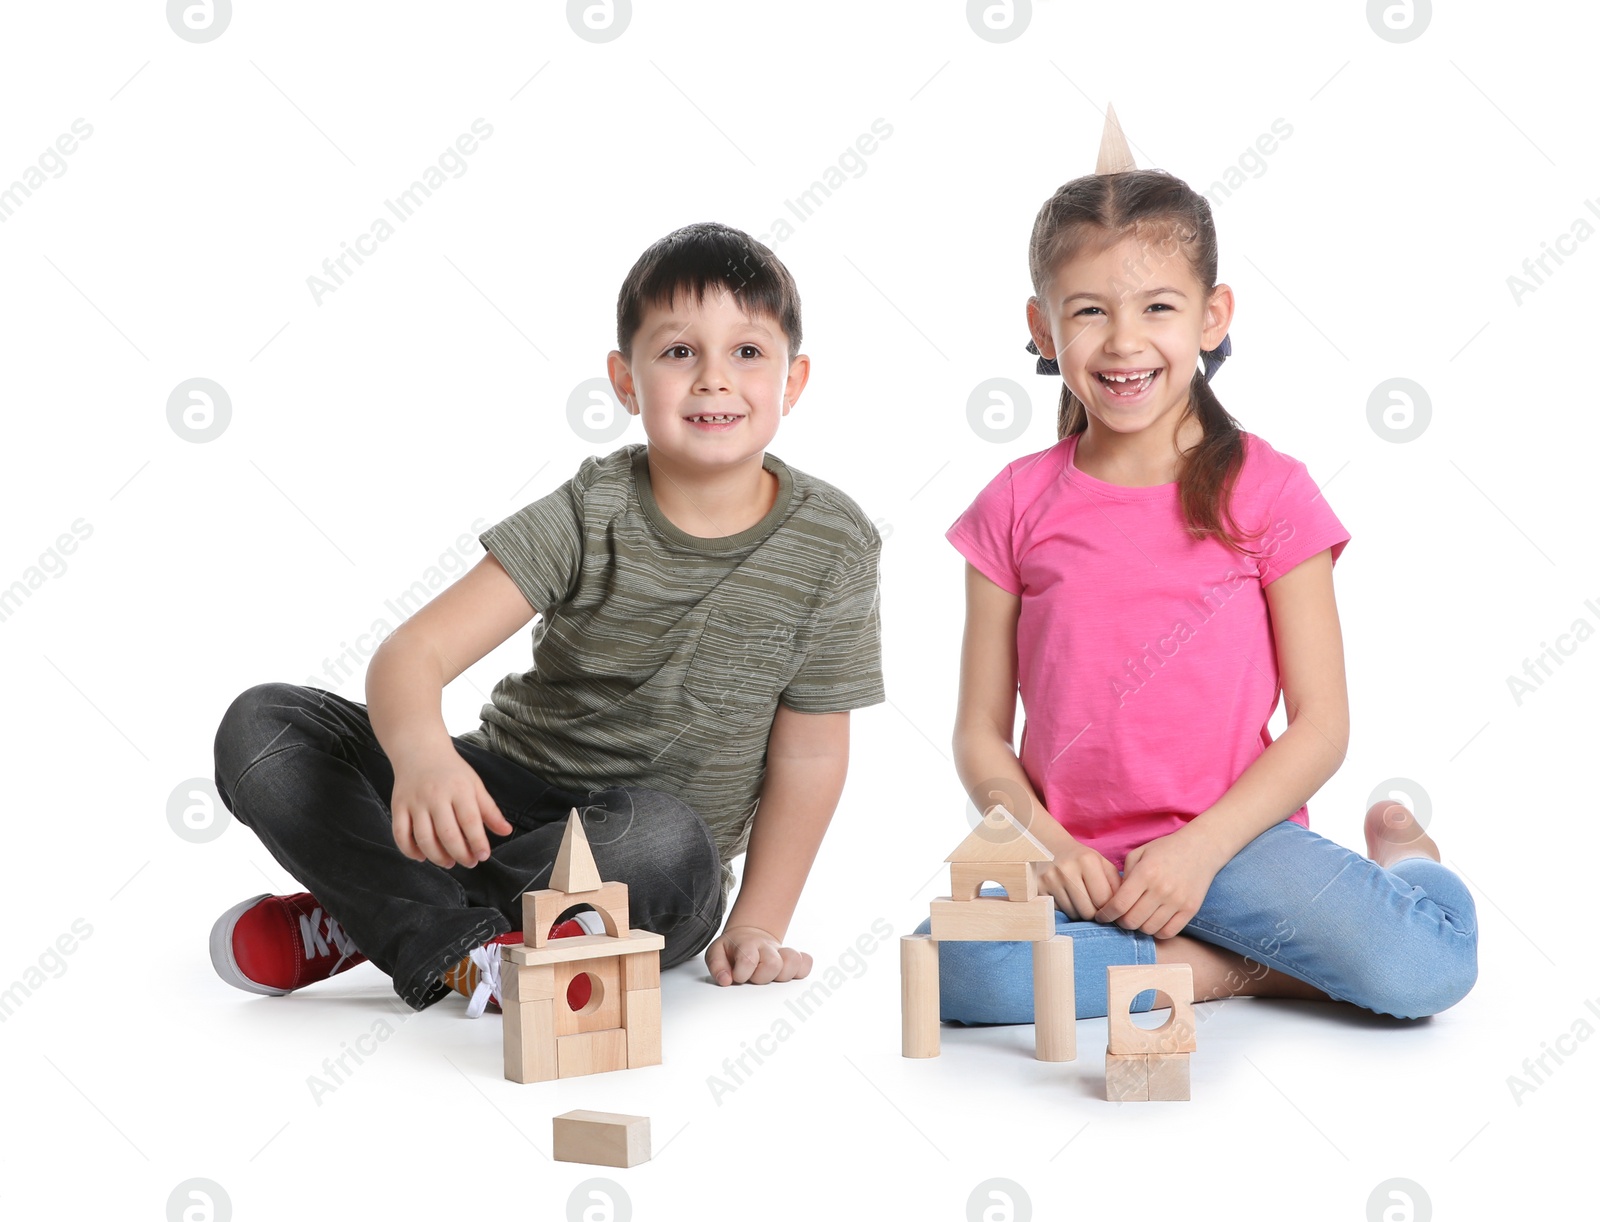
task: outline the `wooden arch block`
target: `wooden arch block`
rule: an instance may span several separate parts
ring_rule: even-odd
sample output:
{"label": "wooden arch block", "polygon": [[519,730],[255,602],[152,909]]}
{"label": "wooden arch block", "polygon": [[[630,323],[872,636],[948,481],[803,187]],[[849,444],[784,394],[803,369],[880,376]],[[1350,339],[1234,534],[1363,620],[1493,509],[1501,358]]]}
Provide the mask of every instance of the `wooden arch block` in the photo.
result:
{"label": "wooden arch block", "polygon": [[[1108,1052],[1116,1055],[1192,1053],[1196,1049],[1192,970],[1188,964],[1150,964],[1146,965],[1109,965],[1107,972]],[[1166,1023],[1153,1029],[1142,1028],[1132,1021],[1130,1007],[1137,994],[1148,989],[1158,990],[1172,1000],[1172,1011]]]}

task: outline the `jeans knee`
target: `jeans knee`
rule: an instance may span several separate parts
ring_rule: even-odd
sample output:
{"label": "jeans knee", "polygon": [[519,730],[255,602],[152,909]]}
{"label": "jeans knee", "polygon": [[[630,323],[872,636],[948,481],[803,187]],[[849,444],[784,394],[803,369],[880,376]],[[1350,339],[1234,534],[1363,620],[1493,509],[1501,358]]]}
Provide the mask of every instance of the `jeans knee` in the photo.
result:
{"label": "jeans knee", "polygon": [[275,707],[295,702],[297,690],[294,684],[274,681],[255,685],[242,691],[230,704],[221,718],[214,740],[215,781],[219,794],[231,809],[233,805],[233,789],[244,773],[260,756],[267,745],[282,732],[284,721],[281,711]]}
{"label": "jeans knee", "polygon": [[[645,787],[625,786],[595,795],[604,811],[589,810],[584,819],[593,849],[598,856],[606,846],[612,846],[616,854],[643,859],[677,881],[695,884],[698,890],[720,892],[721,859],[714,837],[698,812],[676,796]],[[605,821],[598,830],[592,825],[597,814]]]}
{"label": "jeans knee", "polygon": [[1454,947],[1431,964],[1413,964],[1403,973],[1390,964],[1389,969],[1364,982],[1357,1001],[1368,1009],[1406,1019],[1418,1019],[1442,1012],[1460,1002],[1476,984],[1478,972],[1475,938],[1468,943]]}

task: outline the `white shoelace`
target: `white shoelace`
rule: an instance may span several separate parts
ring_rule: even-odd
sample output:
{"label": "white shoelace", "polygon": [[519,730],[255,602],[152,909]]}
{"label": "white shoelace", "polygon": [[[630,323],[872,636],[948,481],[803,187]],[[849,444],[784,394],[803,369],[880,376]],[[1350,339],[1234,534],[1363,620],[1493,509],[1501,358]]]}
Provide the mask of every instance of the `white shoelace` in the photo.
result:
{"label": "white shoelace", "polygon": [[477,1018],[483,1014],[490,1000],[499,1003],[501,999],[500,946],[496,942],[472,949],[469,953],[469,959],[479,970],[479,980],[468,1002],[466,1013],[468,1018]]}

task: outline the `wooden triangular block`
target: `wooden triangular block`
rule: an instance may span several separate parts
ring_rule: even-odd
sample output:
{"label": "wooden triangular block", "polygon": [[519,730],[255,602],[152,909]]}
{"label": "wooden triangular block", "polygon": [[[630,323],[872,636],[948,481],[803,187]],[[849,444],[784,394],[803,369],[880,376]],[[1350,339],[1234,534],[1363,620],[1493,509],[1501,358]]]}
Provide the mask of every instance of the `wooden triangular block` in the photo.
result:
{"label": "wooden triangular block", "polygon": [[982,862],[1053,861],[1053,856],[1047,848],[1013,817],[1005,806],[997,804],[984,813],[983,821],[944,859],[948,862]]}
{"label": "wooden triangular block", "polygon": [[592,852],[583,829],[580,815],[575,807],[571,812],[550,879],[550,888],[568,893],[578,893],[598,890],[602,883]]}
{"label": "wooden triangular block", "polygon": [[1095,170],[1095,174],[1113,174],[1136,169],[1134,158],[1112,107],[1108,102],[1105,124]]}

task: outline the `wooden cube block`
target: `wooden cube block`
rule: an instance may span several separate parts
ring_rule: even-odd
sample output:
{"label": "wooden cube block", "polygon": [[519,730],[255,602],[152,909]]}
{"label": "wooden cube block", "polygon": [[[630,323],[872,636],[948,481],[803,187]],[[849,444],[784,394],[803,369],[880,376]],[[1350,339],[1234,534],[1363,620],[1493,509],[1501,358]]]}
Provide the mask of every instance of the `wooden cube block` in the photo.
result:
{"label": "wooden cube block", "polygon": [[628,1068],[625,1034],[620,1028],[601,1031],[592,1031],[556,1037],[557,1077],[564,1078]]}
{"label": "wooden cube block", "polygon": [[1055,936],[1055,906],[1052,898],[1047,895],[1015,903],[998,897],[983,897],[965,902],[945,897],[933,900],[930,905],[930,932],[933,940],[1038,941]]}
{"label": "wooden cube block", "polygon": [[553,1117],[553,1156],[555,1160],[619,1167],[631,1167],[651,1158],[650,1122],[648,1117],[584,1110],[579,1109]]}
{"label": "wooden cube block", "polygon": [[1185,1101],[1190,1099],[1190,1053],[1171,1054],[1147,1054],[1146,1058],[1148,1074],[1149,1099],[1153,1101]]}
{"label": "wooden cube block", "polygon": [[555,1033],[554,998],[506,1003],[503,1013],[503,1038],[504,1076],[509,1080],[523,1084],[558,1078],[557,1046]]}
{"label": "wooden cube block", "polygon": [[986,863],[961,862],[951,864],[951,898],[959,902],[979,898],[979,891],[983,883],[992,882],[1005,888],[1007,899],[1014,902],[1024,902],[1038,897],[1037,878],[1033,862],[1008,862]]}
{"label": "wooden cube block", "polygon": [[[557,1036],[620,1027],[622,1022],[622,996],[620,962],[614,958],[567,961],[549,966],[555,985],[555,1029]],[[580,1010],[573,1010],[568,1001],[569,986],[574,979],[586,975],[590,977],[590,996],[586,1005]]]}
{"label": "wooden cube block", "polygon": [[555,965],[520,966],[502,958],[501,973],[502,1009],[506,1009],[514,1002],[550,999],[556,997],[555,974]]}
{"label": "wooden cube block", "polygon": [[601,916],[609,936],[620,936],[628,931],[628,887],[623,882],[606,882],[594,890],[576,894],[554,889],[532,890],[522,893],[524,946],[543,947],[550,944],[549,930],[560,914],[570,908],[585,904],[592,906]]}
{"label": "wooden cube block", "polygon": [[1034,942],[1032,947],[1036,1060],[1060,1062],[1074,1060],[1076,1056],[1076,1017],[1073,943],[1069,936],[1059,934],[1046,940]]}
{"label": "wooden cube block", "polygon": [[940,1054],[939,973],[937,942],[929,935],[902,935],[900,942],[902,1029],[902,1056],[909,1058],[929,1058]]}
{"label": "wooden cube block", "polygon": [[1108,1052],[1106,1056],[1106,1097],[1108,1101],[1146,1101],[1149,1097],[1149,1081],[1147,1059],[1144,1054],[1121,1055]]}
{"label": "wooden cube block", "polygon": [[660,988],[660,955],[657,951],[625,954],[621,959],[623,975],[623,987],[625,991]]}
{"label": "wooden cube block", "polygon": [[[1191,1053],[1196,1049],[1192,972],[1188,964],[1151,964],[1147,965],[1109,965],[1107,971],[1108,1050],[1118,1054],[1158,1054]],[[1165,1023],[1153,1029],[1142,1028],[1132,1021],[1130,1007],[1137,994],[1148,988],[1165,993],[1172,1003],[1171,1014]]]}
{"label": "wooden cube block", "polygon": [[627,1064],[629,1068],[660,1064],[662,1060],[661,1051],[661,996],[659,987],[637,990],[626,990],[623,995],[623,1023],[626,1029]]}

